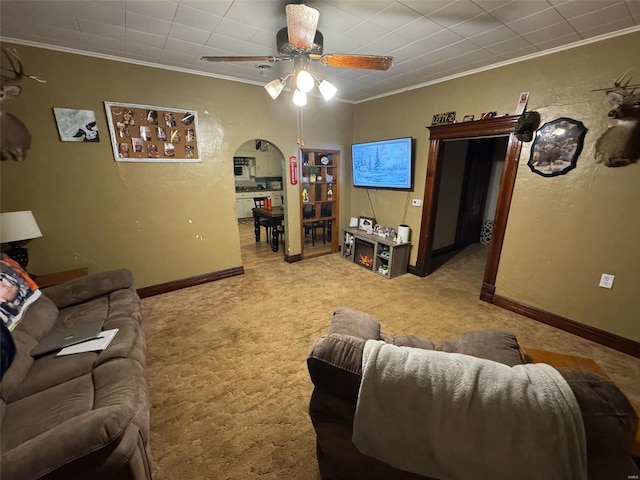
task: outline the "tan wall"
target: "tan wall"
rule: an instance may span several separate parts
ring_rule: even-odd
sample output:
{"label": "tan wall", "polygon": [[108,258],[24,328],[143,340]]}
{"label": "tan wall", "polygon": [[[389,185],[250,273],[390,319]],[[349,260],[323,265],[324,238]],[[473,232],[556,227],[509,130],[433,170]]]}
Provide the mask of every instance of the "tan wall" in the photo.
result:
{"label": "tan wall", "polygon": [[[640,282],[640,164],[614,169],[594,163],[594,142],[607,127],[606,113],[610,109],[603,93],[590,90],[610,86],[619,74],[630,68],[640,80],[640,32],[623,36],[365,103],[356,106],[354,126],[354,142],[409,135],[417,137],[417,157],[415,198],[421,198],[424,190],[429,136],[426,127],[435,113],[456,111],[458,117],[495,110],[500,114],[513,113],[521,92],[530,91],[529,109],[540,111],[543,123],[564,116],[582,121],[589,130],[576,169],[563,176],[546,178],[533,173],[527,166],[531,143],[525,143],[520,161],[496,286],[497,294],[636,341],[640,341],[638,286]],[[412,229],[413,248],[410,263],[415,264],[422,208],[406,206],[409,195],[397,192],[370,191],[379,221],[385,224],[408,223]],[[364,191],[353,190],[350,214],[369,213],[369,204]],[[598,282],[603,271],[617,276],[612,290],[598,288]]]}
{"label": "tan wall", "polygon": [[443,167],[441,173],[440,185],[434,233],[433,250],[454,245],[456,238],[457,225],[467,153],[469,144],[468,140],[467,141],[443,142]]}
{"label": "tan wall", "polygon": [[[33,137],[32,146],[24,163],[6,161],[1,164],[1,211],[32,209],[44,236],[29,242],[30,259],[29,270],[35,273],[45,273],[87,265],[92,272],[127,266],[133,270],[140,287],[241,266],[237,224],[234,212],[235,197],[232,158],[237,148],[249,139],[265,139],[277,146],[286,157],[297,154],[295,109],[286,90],[277,101],[272,101],[262,87],[19,45],[17,49],[28,72],[46,79],[47,85],[24,80],[22,96],[5,104],[6,110],[14,113],[27,125]],[[198,111],[199,133],[203,162],[162,164],[114,162],[103,101],[135,103]],[[352,105],[312,98],[306,108],[304,140],[307,147],[348,150],[351,142]],[[101,140],[99,144],[60,142],[52,107],[95,110]],[[291,186],[287,180],[287,249],[290,254],[300,253],[298,186]]]}

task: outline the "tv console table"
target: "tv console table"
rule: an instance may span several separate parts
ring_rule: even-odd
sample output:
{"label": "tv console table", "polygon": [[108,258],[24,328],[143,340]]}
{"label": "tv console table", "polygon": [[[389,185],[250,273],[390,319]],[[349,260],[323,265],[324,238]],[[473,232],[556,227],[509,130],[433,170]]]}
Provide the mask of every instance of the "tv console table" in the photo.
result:
{"label": "tv console table", "polygon": [[398,244],[391,239],[372,234],[368,234],[364,231],[356,228],[347,228],[342,231],[341,247],[342,257],[350,261],[390,279],[405,274],[407,270],[411,245],[410,243]]}

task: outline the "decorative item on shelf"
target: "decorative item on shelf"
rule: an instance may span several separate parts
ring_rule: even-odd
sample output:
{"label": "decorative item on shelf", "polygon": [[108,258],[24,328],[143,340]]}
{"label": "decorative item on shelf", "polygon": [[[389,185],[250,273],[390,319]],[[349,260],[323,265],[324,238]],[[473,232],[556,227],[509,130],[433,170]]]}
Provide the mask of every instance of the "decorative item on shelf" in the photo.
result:
{"label": "decorative item on shelf", "polygon": [[361,230],[367,231],[367,233],[373,233],[373,228],[375,224],[375,218],[362,216],[358,216],[358,228]]}
{"label": "decorative item on shelf", "polygon": [[26,247],[20,246],[20,242],[25,242],[35,238],[42,237],[42,234],[33,215],[32,211],[19,211],[15,212],[0,213],[1,222],[0,223],[0,243],[10,243],[10,249],[4,252],[10,257],[18,263],[22,268],[26,269],[28,262],[28,251]]}
{"label": "decorative item on shelf", "polygon": [[463,122],[472,121],[474,120],[474,115],[465,115],[463,118]]}
{"label": "decorative item on shelf", "polygon": [[317,181],[317,177],[320,172],[320,168],[318,167],[312,166],[314,167],[309,167],[308,169],[310,180],[312,183]]}
{"label": "decorative item on shelf", "polygon": [[327,197],[330,201],[333,197],[333,193],[332,186],[333,185],[329,184],[327,190]]}
{"label": "decorative item on shelf", "polygon": [[304,183],[309,183],[310,179],[309,176],[302,176],[301,178],[301,182]]}
{"label": "decorative item on shelf", "polygon": [[350,228],[354,228],[358,227],[358,218],[356,217],[351,217],[350,219],[349,226]]}
{"label": "decorative item on shelf", "polygon": [[409,242],[409,238],[410,228],[409,226],[405,224],[401,224],[398,228],[397,237],[397,243],[407,243]]}
{"label": "decorative item on shelf", "polygon": [[320,160],[321,164],[326,166],[330,164],[330,160],[329,157],[325,156],[322,156]]}
{"label": "decorative item on shelf", "polygon": [[497,116],[497,111],[492,111],[488,112],[485,112],[481,114],[481,120],[485,119],[489,119]]}
{"label": "decorative item on shelf", "polygon": [[307,188],[305,186],[302,191],[302,201],[305,202],[309,202],[309,196]]}
{"label": "decorative item on shelf", "polygon": [[441,113],[434,115],[432,121],[432,125],[436,125],[447,124],[455,123],[455,119],[456,111]]}
{"label": "decorative item on shelf", "polygon": [[325,176],[325,180],[328,184],[329,183],[333,182],[334,178],[333,175],[327,173]]}

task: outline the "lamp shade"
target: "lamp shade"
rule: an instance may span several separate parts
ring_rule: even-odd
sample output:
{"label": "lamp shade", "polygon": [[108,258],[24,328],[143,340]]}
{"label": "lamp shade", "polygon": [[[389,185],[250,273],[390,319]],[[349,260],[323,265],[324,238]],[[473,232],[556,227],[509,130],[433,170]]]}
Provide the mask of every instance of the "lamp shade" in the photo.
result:
{"label": "lamp shade", "polygon": [[0,243],[8,243],[42,237],[42,234],[33,215],[32,211],[20,211],[16,212],[0,213]]}
{"label": "lamp shade", "polygon": [[333,97],[337,91],[337,88],[332,84],[326,80],[323,80],[318,83],[318,87],[325,101],[329,101]]}
{"label": "lamp shade", "polygon": [[282,78],[277,78],[268,83],[264,87],[272,98],[274,101],[278,97],[284,88],[285,84]]}
{"label": "lamp shade", "polygon": [[299,107],[303,106],[307,104],[307,97],[306,93],[298,89],[296,89],[293,96],[293,103]]}

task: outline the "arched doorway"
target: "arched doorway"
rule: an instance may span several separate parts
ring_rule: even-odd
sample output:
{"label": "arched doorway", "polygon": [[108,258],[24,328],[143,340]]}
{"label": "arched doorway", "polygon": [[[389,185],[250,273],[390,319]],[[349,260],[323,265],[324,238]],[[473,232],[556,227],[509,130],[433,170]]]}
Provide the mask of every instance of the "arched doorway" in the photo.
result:
{"label": "arched doorway", "polygon": [[[243,264],[245,268],[271,261],[281,261],[285,251],[282,244],[286,213],[284,189],[284,156],[277,146],[265,139],[251,139],[240,145],[234,153],[233,163],[236,199],[235,207],[238,223]],[[259,205],[260,199],[268,199],[272,207],[268,213],[274,215],[271,217],[259,218],[259,226],[255,226],[253,209]],[[272,239],[274,235],[278,238],[277,251]]]}
{"label": "arched doorway", "polygon": [[430,145],[428,159],[421,225],[416,267],[411,268],[411,273],[421,276],[429,275],[433,270],[432,253],[440,180],[442,169],[442,142],[446,141],[488,137],[509,136],[497,202],[493,229],[480,297],[483,300],[490,302],[494,295],[497,273],[519,160],[522,142],[516,138],[514,131],[519,116],[504,116],[490,119],[430,127]]}

